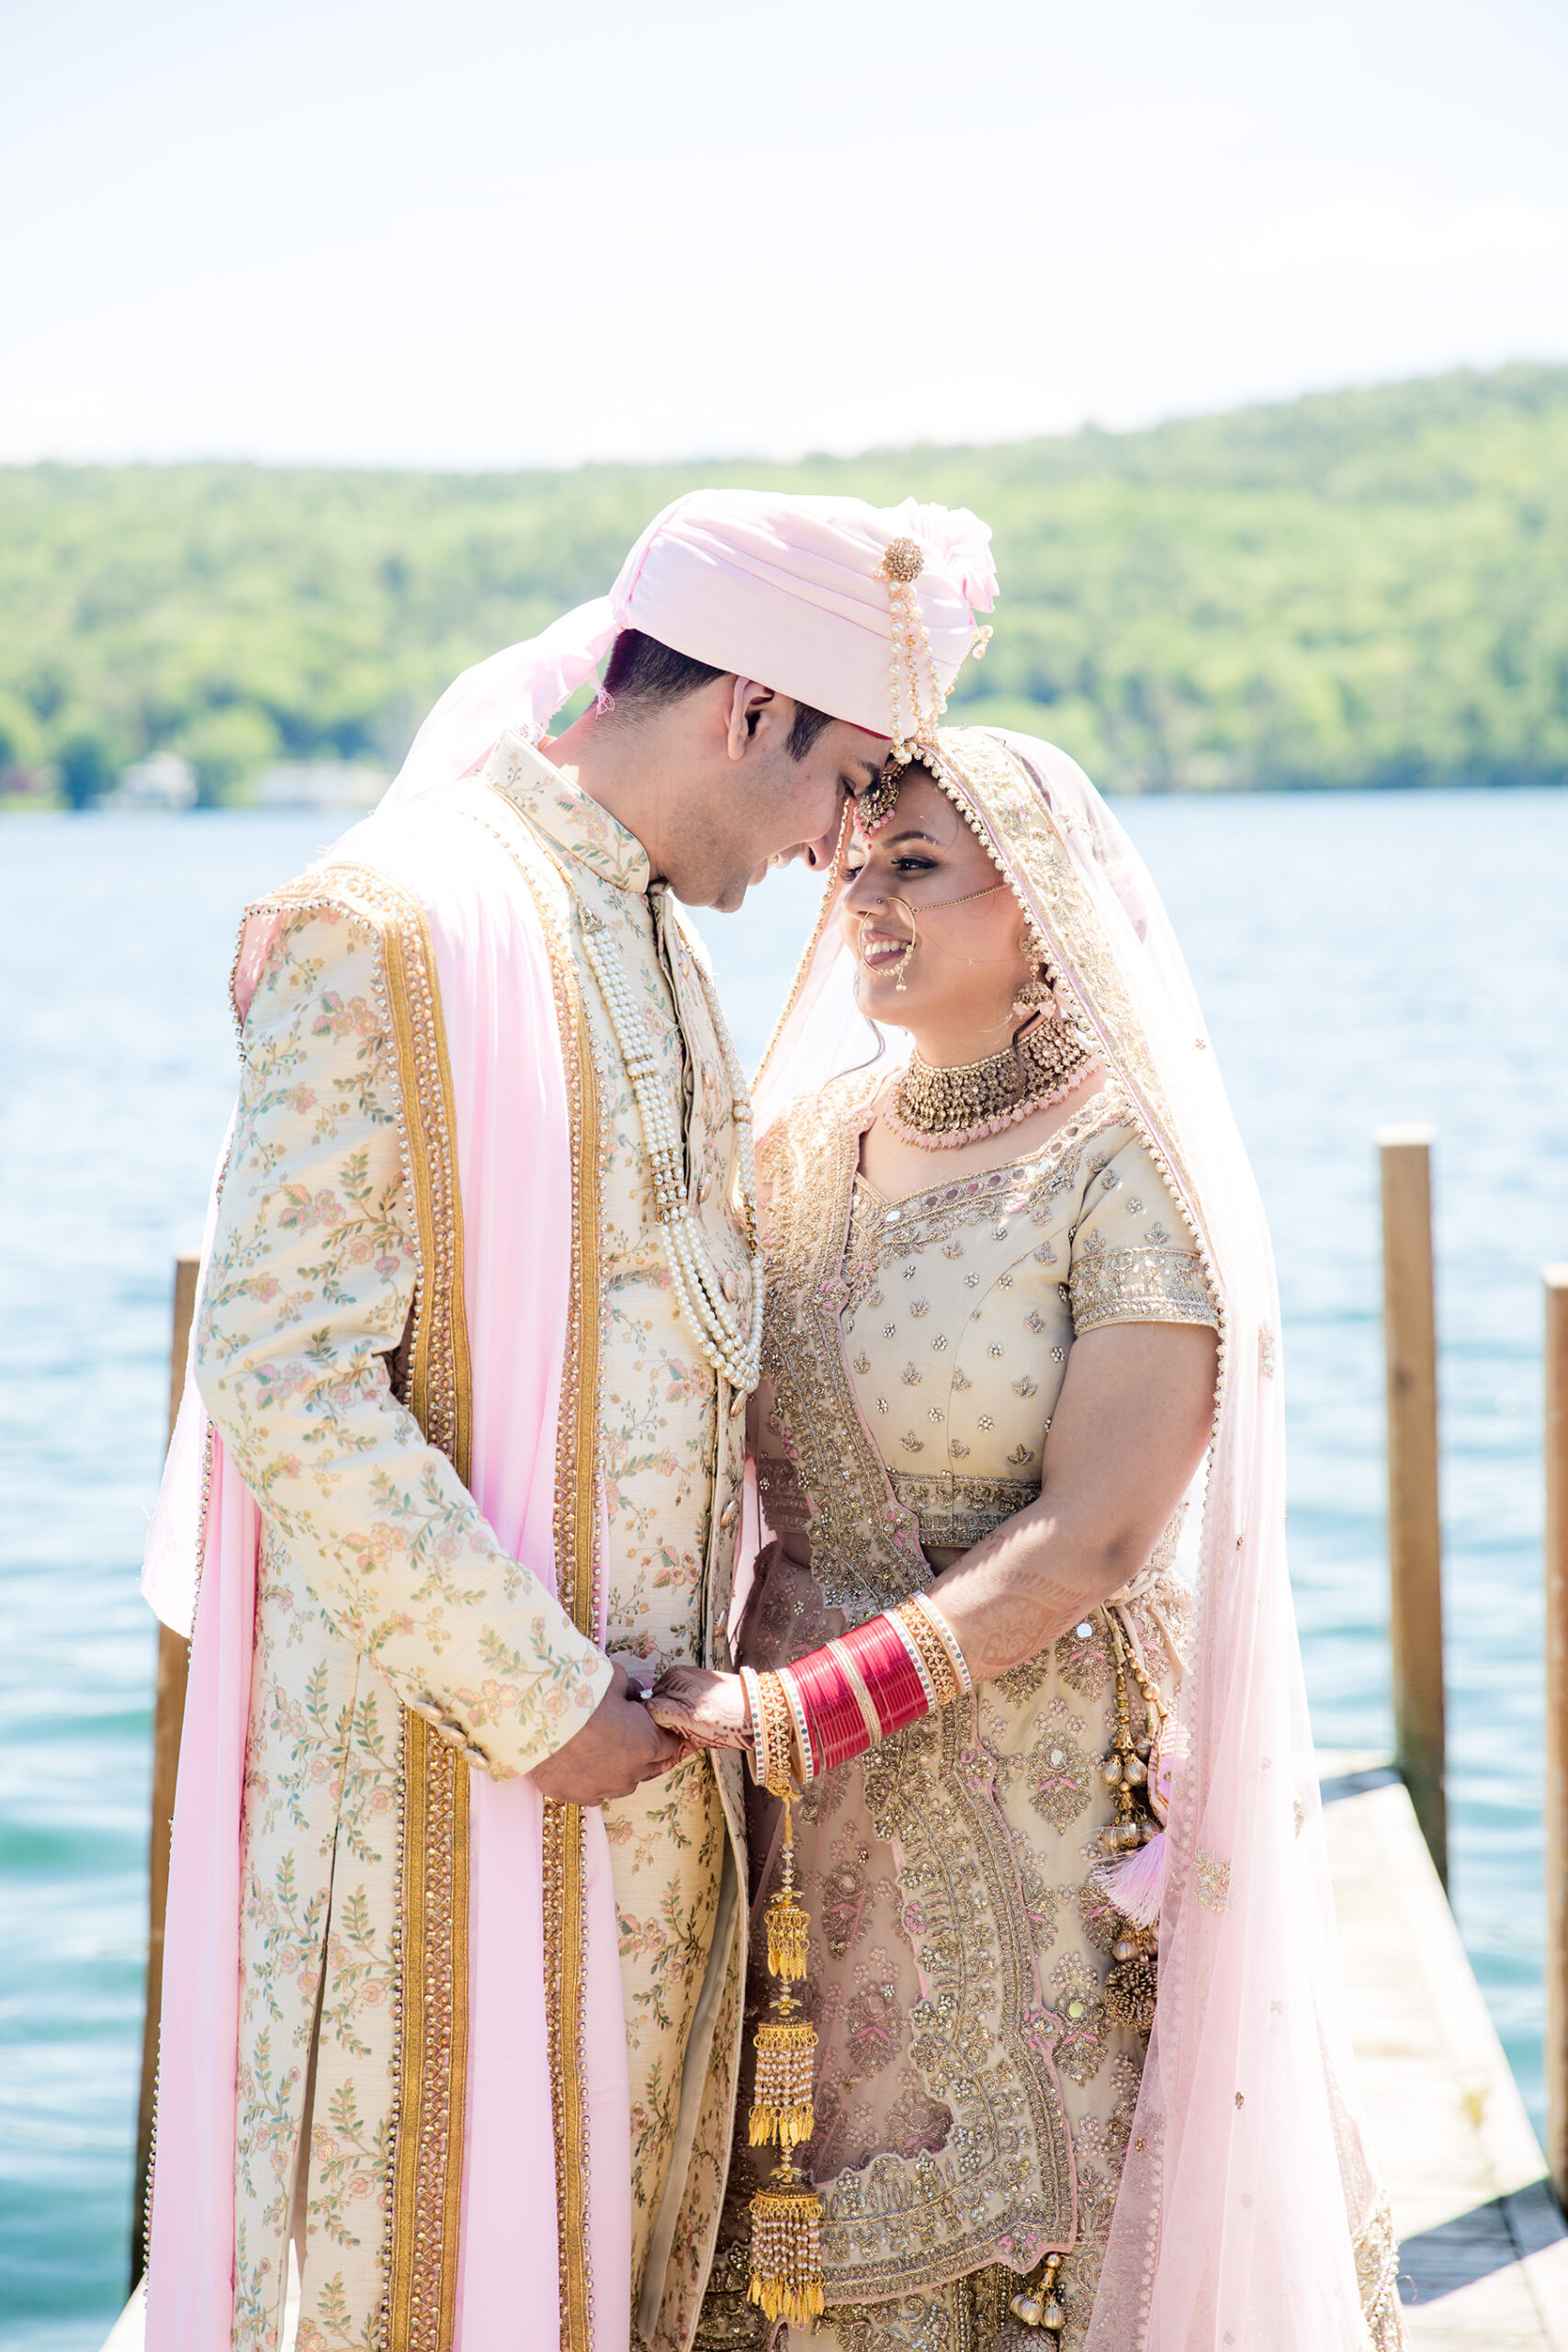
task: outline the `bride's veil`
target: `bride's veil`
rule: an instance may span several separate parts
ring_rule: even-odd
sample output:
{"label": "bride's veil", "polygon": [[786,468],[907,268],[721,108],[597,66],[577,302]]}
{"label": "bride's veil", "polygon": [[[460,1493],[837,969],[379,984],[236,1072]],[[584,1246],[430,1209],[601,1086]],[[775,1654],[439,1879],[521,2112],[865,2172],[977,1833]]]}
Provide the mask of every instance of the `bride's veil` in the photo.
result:
{"label": "bride's veil", "polygon": [[[1193,1624],[1179,1708],[1186,1747],[1171,1807],[1156,2019],[1085,2352],[1206,2352],[1267,2345],[1269,2352],[1339,2352],[1400,2344],[1393,2245],[1359,2127],[1308,1714],[1286,1561],[1283,1406],[1276,1283],[1267,1223],[1187,968],[1156,888],[1127,836],[1076,763],[1043,741],[979,729],[948,729],[920,753],[1035,920],[1190,1222],[1223,1307],[1220,1388],[1196,1555]],[[756,1084],[760,1132],[795,1098],[872,1057],[879,1041],[853,1004],[853,964],[830,919],[842,883],[843,841],[822,913]]]}

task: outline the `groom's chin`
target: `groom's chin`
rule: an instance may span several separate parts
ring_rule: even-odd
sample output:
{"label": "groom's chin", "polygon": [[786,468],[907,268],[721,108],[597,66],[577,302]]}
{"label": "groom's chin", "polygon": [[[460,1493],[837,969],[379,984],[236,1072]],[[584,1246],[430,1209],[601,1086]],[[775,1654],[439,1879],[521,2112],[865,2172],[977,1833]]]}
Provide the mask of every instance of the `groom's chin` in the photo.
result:
{"label": "groom's chin", "polygon": [[765,879],[770,870],[770,861],[765,861],[746,876],[729,878],[717,885],[714,895],[705,902],[716,911],[734,912],[741,908],[750,890]]}

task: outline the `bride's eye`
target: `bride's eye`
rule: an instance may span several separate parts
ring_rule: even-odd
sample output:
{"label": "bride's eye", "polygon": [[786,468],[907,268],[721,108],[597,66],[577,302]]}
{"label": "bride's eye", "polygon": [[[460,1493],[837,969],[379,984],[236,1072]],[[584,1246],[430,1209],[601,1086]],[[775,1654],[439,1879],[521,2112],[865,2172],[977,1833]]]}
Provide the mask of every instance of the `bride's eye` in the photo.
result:
{"label": "bride's eye", "polygon": [[936,861],[913,854],[907,854],[891,861],[893,870],[900,874],[919,873],[936,870]]}

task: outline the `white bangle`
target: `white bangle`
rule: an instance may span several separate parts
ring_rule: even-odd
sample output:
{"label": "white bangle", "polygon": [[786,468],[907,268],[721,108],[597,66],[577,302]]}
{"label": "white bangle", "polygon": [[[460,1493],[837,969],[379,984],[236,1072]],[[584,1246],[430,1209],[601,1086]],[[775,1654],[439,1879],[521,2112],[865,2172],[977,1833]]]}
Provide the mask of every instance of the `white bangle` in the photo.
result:
{"label": "white bangle", "polygon": [[746,1696],[750,1729],[750,1735],[751,1754],[755,1758],[762,1723],[760,1681],[757,1672],[750,1667],[740,1666],[739,1672]]}

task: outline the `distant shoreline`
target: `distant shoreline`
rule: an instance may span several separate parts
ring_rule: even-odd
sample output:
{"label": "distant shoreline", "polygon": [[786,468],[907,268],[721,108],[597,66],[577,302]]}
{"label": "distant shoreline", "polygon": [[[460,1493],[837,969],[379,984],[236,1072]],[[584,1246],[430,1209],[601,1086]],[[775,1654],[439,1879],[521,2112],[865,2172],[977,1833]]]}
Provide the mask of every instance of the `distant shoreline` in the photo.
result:
{"label": "distant shoreline", "polygon": [[716,481],[969,506],[993,525],[1001,592],[987,661],[966,671],[949,717],[1046,734],[1111,793],[1557,786],[1568,781],[1568,367],[1520,366],[1328,394],[1123,433],[1089,431],[1010,445],[715,466],[610,467],[489,476],[230,465],[0,468],[0,793],[21,781],[84,806],[149,754],[187,763],[203,802],[222,803],[278,763],[350,762],[392,771],[424,713],[457,671],[604,589],[648,515],[684,490]]}
{"label": "distant shoreline", "polygon": [[[1532,777],[1511,780],[1325,784],[1283,784],[1165,788],[1128,793],[1106,787],[1104,797],[1111,803],[1156,799],[1201,802],[1311,797],[1451,797],[1463,794],[1557,793],[1568,787],[1568,775],[1549,778]],[[121,819],[137,823],[176,819],[265,818],[281,824],[313,817],[334,822],[344,831],[370,812],[355,802],[293,803],[265,806],[237,798],[184,808],[132,808],[98,801],[78,808],[61,801],[0,796],[0,820],[64,818],[101,821]]]}

